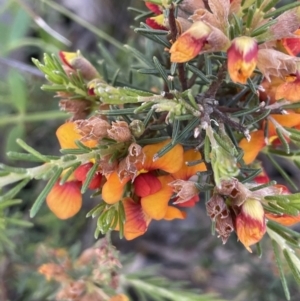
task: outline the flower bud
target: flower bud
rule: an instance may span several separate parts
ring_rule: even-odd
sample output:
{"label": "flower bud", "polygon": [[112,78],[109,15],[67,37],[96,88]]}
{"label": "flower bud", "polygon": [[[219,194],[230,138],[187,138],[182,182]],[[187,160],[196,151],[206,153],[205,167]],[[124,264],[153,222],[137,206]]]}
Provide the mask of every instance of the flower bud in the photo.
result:
{"label": "flower bud", "polygon": [[192,59],[197,56],[202,49],[204,45],[207,41],[207,39],[212,30],[211,27],[200,21],[194,23],[191,27],[180,36],[172,46],[170,50],[171,56],[171,61],[174,62],[181,63],[186,62]]}
{"label": "flower bud", "polygon": [[135,138],[139,138],[144,132],[145,131],[145,127],[144,123],[140,120],[136,120],[138,119],[134,120],[129,124],[129,126],[130,130],[133,135]]}
{"label": "flower bud", "polygon": [[88,60],[83,57],[79,51],[77,52],[64,52],[62,51],[58,53],[63,63],[72,69],[80,71],[81,74],[84,79],[89,81],[95,78],[100,78],[99,74],[95,68]]}
{"label": "flower bud", "polygon": [[252,253],[252,251],[250,248],[251,245],[255,244],[261,240],[266,231],[266,227],[264,210],[259,200],[248,198],[243,204],[240,209],[241,209],[240,213],[236,217],[235,221],[235,225],[236,231],[238,238],[248,251]]}
{"label": "flower bud", "polygon": [[231,45],[227,51],[228,63],[228,71],[231,78],[233,82],[244,84],[248,81],[247,80],[252,74],[256,66],[258,55],[258,45],[255,39],[246,36],[242,36],[234,39]]}

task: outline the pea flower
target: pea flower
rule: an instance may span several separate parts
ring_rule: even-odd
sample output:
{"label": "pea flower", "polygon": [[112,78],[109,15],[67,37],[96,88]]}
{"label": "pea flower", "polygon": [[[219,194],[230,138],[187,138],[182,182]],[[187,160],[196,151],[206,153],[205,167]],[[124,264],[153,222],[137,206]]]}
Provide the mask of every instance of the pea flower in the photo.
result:
{"label": "pea flower", "polygon": [[69,52],[59,51],[59,56],[63,63],[71,70],[79,70],[82,76],[85,80],[89,81],[96,78],[100,78],[101,77],[95,67],[85,58],[81,55],[80,51],[74,52]]}
{"label": "pea flower", "polygon": [[165,25],[165,18],[163,14],[162,7],[159,5],[153,3],[147,2],[145,2],[145,4],[149,10],[153,12],[155,15],[155,16],[147,18],[146,20],[146,24],[150,27],[154,29],[160,29],[165,30],[167,29]]}
{"label": "pea flower", "polygon": [[194,58],[202,51],[221,51],[227,48],[228,44],[228,38],[217,28],[209,25],[201,21],[196,21],[198,22],[193,23],[190,28],[183,33],[175,42],[170,49],[171,59],[172,62],[182,63],[190,60]]}
{"label": "pea flower", "polygon": [[[115,171],[108,176],[107,181],[103,186],[102,193],[102,197],[105,202],[109,204],[113,204],[121,200],[125,192],[126,185],[131,179],[134,188],[138,190],[143,190],[138,186],[148,182],[139,180],[139,177],[145,177],[145,174],[149,173],[148,178],[157,178],[152,180],[156,182],[156,187],[162,187],[154,193],[153,192],[147,196],[142,196],[140,202],[145,213],[153,219],[161,219],[165,216],[167,209],[169,200],[172,194],[172,188],[164,184],[171,181],[166,174],[165,176],[156,177],[155,172],[162,171],[169,173],[173,173],[179,170],[182,165],[183,159],[183,149],[181,145],[177,145],[163,156],[157,160],[153,160],[155,154],[170,141],[168,139],[167,141],[143,147],[143,152],[145,155],[145,160],[135,165],[137,169],[137,177],[132,176],[128,176],[120,180],[117,172]],[[160,186],[158,183],[159,180]]]}
{"label": "pea flower", "polygon": [[260,201],[256,199],[249,198],[241,205],[239,213],[234,220],[236,231],[238,238],[248,251],[252,253],[252,251],[250,248],[251,245],[255,244],[261,240],[266,231],[265,214],[262,205]]}
{"label": "pea flower", "polygon": [[172,177],[176,179],[169,184],[173,188],[176,193],[176,200],[172,203],[182,207],[194,207],[195,203],[199,201],[199,195],[200,191],[195,187],[195,181],[198,177],[196,175],[197,172],[205,171],[206,167],[204,163],[201,163],[190,166],[186,164],[189,162],[197,161],[202,159],[201,154],[192,149],[191,149],[184,152],[183,157],[183,164],[181,168],[176,172],[172,174]]}
{"label": "pea flower", "polygon": [[[82,196],[81,191],[82,183],[85,181],[87,173],[92,166],[92,163],[88,163],[80,166],[78,168],[62,186],[58,180],[49,193],[46,198],[46,202],[50,210],[60,219],[67,219],[72,217],[78,213],[82,206]],[[78,148],[74,141],[82,139],[82,137],[76,129],[75,123],[71,122],[68,122],[59,127],[56,134],[60,144],[63,149],[72,148]],[[94,176],[89,186],[90,189],[95,189],[99,187],[103,176],[98,172]],[[98,142],[94,140],[86,140],[83,144],[89,147],[93,147],[97,145]]]}
{"label": "pea flower", "polygon": [[227,55],[228,61],[227,60],[228,67],[228,71],[232,81],[243,84],[247,83],[247,80],[252,74],[256,66],[258,54],[258,45],[255,39],[245,36],[235,38],[232,42],[231,45],[227,51]]}
{"label": "pea flower", "polygon": [[239,146],[243,149],[244,153],[244,157],[243,157],[245,164],[249,164],[253,162],[259,153],[268,143],[272,143],[278,138],[276,130],[277,125],[284,127],[294,127],[300,124],[300,115],[293,112],[289,112],[289,114],[283,115],[278,114],[274,114],[270,115],[273,120],[275,120],[276,125],[269,121],[269,128],[268,135],[265,140],[265,134],[263,129],[261,129],[250,133],[251,138],[249,142],[245,137],[240,141]]}

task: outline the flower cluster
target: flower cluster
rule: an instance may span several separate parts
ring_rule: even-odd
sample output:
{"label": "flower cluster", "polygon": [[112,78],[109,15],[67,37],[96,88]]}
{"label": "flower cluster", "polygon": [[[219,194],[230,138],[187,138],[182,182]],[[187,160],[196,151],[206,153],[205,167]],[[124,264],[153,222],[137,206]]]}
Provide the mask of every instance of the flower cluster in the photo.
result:
{"label": "flower cluster", "polygon": [[110,246],[106,240],[101,240],[93,247],[84,250],[76,260],[72,261],[66,250],[62,249],[51,249],[41,246],[37,252],[37,260],[46,260],[49,262],[43,264],[38,268],[38,272],[43,275],[47,281],[53,280],[61,285],[56,293],[56,300],[83,301],[95,300],[96,301],[129,301],[128,297],[124,294],[120,294],[109,296],[106,292],[108,288],[116,290],[119,285],[119,281],[117,271],[121,266],[115,250]]}
{"label": "flower cluster", "polygon": [[[124,236],[129,240],[145,233],[151,220],[159,220],[163,219],[170,220],[177,218],[181,219],[185,218],[185,214],[176,207],[168,204],[173,197],[172,202],[180,207],[189,206],[194,206],[199,199],[199,191],[194,185],[197,180],[197,173],[206,169],[203,163],[188,166],[187,162],[193,162],[201,159],[200,153],[194,150],[185,151],[181,145],[176,145],[166,154],[154,161],[155,154],[171,141],[169,140],[142,147],[132,141],[130,131],[122,121],[111,125],[106,121],[98,117],[93,117],[87,121],[79,120],[66,123],[57,130],[57,136],[62,149],[71,149],[76,147],[74,141],[79,140],[86,145],[95,146],[106,142],[105,137],[114,138],[115,144],[122,144],[123,154],[119,159],[110,163],[109,159],[113,154],[114,148],[106,154],[105,158],[96,163],[84,162],[71,174],[66,182],[62,185],[57,182],[47,196],[47,203],[51,211],[59,218],[64,219],[72,217],[80,210],[82,203],[81,187],[92,167],[97,164],[96,170],[88,186],[91,189],[101,190],[103,201],[110,206],[122,202],[125,212]],[[90,140],[92,133],[94,138],[98,140]]]}
{"label": "flower cluster", "polygon": [[[122,230],[126,239],[133,239],[145,233],[152,220],[163,220],[183,219],[187,216],[182,207],[193,207],[199,199],[201,175],[206,169],[210,160],[215,184],[213,195],[206,205],[208,214],[216,225],[216,229],[225,244],[231,232],[235,231],[239,239],[250,252],[249,246],[260,241],[265,233],[267,218],[289,225],[299,220],[298,216],[272,214],[264,209],[264,196],[280,194],[287,190],[273,186],[252,192],[235,177],[240,174],[236,148],[220,125],[220,132],[211,126],[205,111],[200,114],[201,126],[193,131],[205,131],[211,146],[209,157],[203,158],[200,152],[195,149],[190,149],[167,138],[161,142],[149,144],[139,144],[138,140],[147,130],[138,119],[128,123],[123,120],[110,120],[105,114],[99,115],[95,114],[87,119],[82,118],[84,112],[90,112],[93,105],[91,100],[72,101],[67,93],[57,92],[61,99],[61,107],[74,116],[57,130],[57,137],[63,150],[76,149],[80,146],[77,142],[90,149],[97,149],[100,156],[80,161],[80,165],[71,170],[65,169],[61,176],[66,180],[59,179],[49,193],[46,200],[50,209],[58,218],[65,219],[72,217],[78,213],[82,206],[82,192],[89,188],[101,194],[102,200],[100,214],[106,221],[106,229]],[[291,101],[296,101],[287,94],[297,95],[298,41],[296,37],[300,23],[300,14],[297,8],[289,10],[275,19],[265,17],[271,11],[264,3],[254,14],[243,34],[236,36],[230,31],[234,18],[246,19],[245,10],[251,10],[253,0],[242,5],[239,1],[219,0],[210,0],[206,6],[203,0],[197,1],[184,1],[180,3],[175,21],[177,36],[169,50],[171,63],[183,63],[193,60],[203,53],[218,52],[227,52],[227,67],[230,78],[235,83],[246,84],[247,80],[254,76],[255,68],[259,69],[264,78],[258,92],[262,101],[268,98],[269,107],[276,112],[276,100],[284,98]],[[285,127],[297,129],[300,125],[300,119],[297,112],[290,110],[271,114],[260,124],[259,128],[249,134],[244,130],[245,137],[240,139],[239,146],[244,152],[243,161],[247,164],[253,163],[260,151],[266,146],[281,147],[281,138],[290,139],[292,135]],[[102,110],[108,107],[106,98],[117,101],[120,97],[120,89],[109,86],[101,77],[92,64],[79,53],[60,52],[62,67],[70,78],[79,71],[86,83],[87,96],[98,98],[104,103],[99,105]],[[146,24],[156,30],[172,30],[170,20],[163,14],[170,4],[145,2],[146,6],[155,15],[146,19]],[[175,110],[171,106],[173,100],[160,99],[152,106],[158,112]],[[149,101],[150,95],[137,95],[138,101]],[[182,105],[174,102],[177,114],[184,112]],[[131,97],[131,103],[136,95],[128,93],[125,97]],[[169,150],[161,155],[157,155],[165,148]],[[267,31],[258,32],[261,27],[266,27]],[[115,213],[120,211],[124,212],[121,217]],[[287,79],[295,74],[293,80]],[[264,130],[268,124],[268,133]],[[99,229],[103,232],[105,227]],[[270,26],[265,26],[271,21]]]}
{"label": "flower cluster", "polygon": [[[289,10],[281,15],[274,19],[268,16],[272,9],[266,0],[257,10],[253,12],[255,1],[244,1],[242,5],[240,0],[210,0],[206,8],[203,1],[183,1],[193,3],[193,12],[188,18],[191,22],[189,28],[180,35],[170,49],[171,61],[179,63],[187,62],[197,57],[199,54],[213,52],[227,52],[227,63],[229,76],[233,82],[245,84],[248,78],[251,78],[256,67],[269,82],[291,74],[295,75],[293,82],[300,77],[298,75],[298,60],[294,58],[300,51],[299,43],[297,37],[299,33],[300,21],[300,10],[297,8]],[[246,28],[239,31],[237,35],[231,31],[234,22],[234,18],[239,18],[241,22],[246,21]],[[294,94],[295,91],[286,91],[286,86],[282,86],[280,92],[277,92],[277,99],[287,97],[285,93]],[[267,30],[261,32],[261,28],[267,28]],[[246,10],[250,14],[244,14]]]}
{"label": "flower cluster", "polygon": [[[59,57],[45,55],[44,64],[33,60],[50,82],[44,89],[56,92],[61,109],[69,113],[69,119],[57,129],[56,135],[61,147],[62,157],[56,158],[42,155],[23,143],[23,148],[45,164],[25,170],[10,168],[0,174],[0,186],[30,179],[50,180],[29,213],[34,217],[45,198],[50,210],[60,219],[69,219],[82,210],[83,195],[88,189],[92,190],[94,208],[87,213],[88,217],[97,217],[96,237],[112,230],[119,231],[121,237],[130,240],[145,234],[152,220],[186,219],[190,207],[196,206],[201,192],[201,200],[206,202],[206,211],[224,244],[233,231],[248,251],[267,234],[281,248],[299,279],[300,261],[294,257],[293,248],[299,245],[297,233],[284,227],[300,222],[300,193],[291,193],[299,188],[275,160],[274,155],[286,157],[299,168],[300,116],[300,61],[297,56],[300,52],[300,3],[296,2],[279,9],[273,8],[274,0],[185,0],[181,1],[153,0],[145,2],[145,10],[139,17],[151,16],[135,30],[158,44],[159,56],[149,58],[148,49],[145,54],[128,45],[124,46],[128,60],[141,62],[138,68],[130,66],[130,72],[103,68],[103,78],[92,63],[79,52],[60,52]],[[266,175],[258,156],[263,153],[289,182],[289,189],[270,180]],[[52,275],[47,266],[41,273]],[[5,196],[15,195],[17,188]]]}

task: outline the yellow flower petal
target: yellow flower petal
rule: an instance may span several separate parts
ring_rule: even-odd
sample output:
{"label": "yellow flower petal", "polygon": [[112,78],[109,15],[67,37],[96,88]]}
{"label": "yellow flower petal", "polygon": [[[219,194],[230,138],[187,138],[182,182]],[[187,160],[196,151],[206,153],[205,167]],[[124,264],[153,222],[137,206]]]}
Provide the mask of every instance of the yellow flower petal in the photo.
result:
{"label": "yellow flower petal", "polygon": [[291,82],[284,82],[283,84],[279,85],[276,91],[275,98],[276,96],[276,100],[283,99],[285,99],[292,102],[296,102],[300,101],[300,78],[297,78],[295,81]]}
{"label": "yellow flower petal", "polygon": [[181,167],[177,172],[171,174],[176,179],[188,180],[191,176],[195,175],[198,172],[207,170],[206,169],[206,167],[204,163],[200,163],[196,165],[190,166],[186,166],[186,162],[196,161],[201,159],[202,158],[200,153],[199,152],[192,149],[189,150],[184,152],[183,157],[183,163]]}
{"label": "yellow flower petal", "polygon": [[249,199],[244,202],[241,208],[241,212],[236,218],[236,232],[238,237],[241,242],[250,253],[252,253],[250,246],[260,241],[264,235],[266,231],[265,217],[263,208],[261,204],[258,200],[254,199]]}
{"label": "yellow flower petal", "polygon": [[122,180],[124,181],[120,181],[117,172],[112,172],[107,178],[107,180],[102,189],[102,197],[105,202],[109,204],[113,204],[121,200],[123,196],[124,192],[125,186],[130,179],[130,176]]}
{"label": "yellow flower petal", "polygon": [[[77,132],[75,123],[71,122],[67,122],[59,127],[56,132],[56,135],[59,141],[60,145],[62,149],[74,148],[78,148],[76,144],[75,143],[76,140],[79,140],[83,137]],[[94,147],[98,144],[96,140],[87,140],[89,141],[81,142],[88,147]]]}
{"label": "yellow flower petal", "polygon": [[155,161],[153,161],[154,155],[172,140],[166,140],[166,141],[159,143],[143,147],[143,152],[145,153],[146,157],[145,161],[143,165],[143,169],[147,171],[158,169],[164,170],[169,173],[175,173],[181,168],[183,160],[183,147],[178,144],[175,146],[168,152],[163,156]]}
{"label": "yellow flower petal", "polygon": [[129,299],[126,295],[122,294],[117,294],[119,295],[116,295],[110,298],[109,301],[129,301]]}
{"label": "yellow flower petal", "polygon": [[172,206],[168,206],[167,209],[166,213],[164,217],[165,220],[181,219],[185,219],[186,218],[186,214],[185,212],[180,210],[177,208]]}
{"label": "yellow flower petal", "polygon": [[59,54],[60,58],[64,64],[73,69],[72,62],[75,59],[79,56],[79,53],[75,52],[68,52],[60,51]]}
{"label": "yellow flower petal", "polygon": [[252,163],[256,158],[260,151],[266,144],[264,138],[264,133],[261,129],[257,131],[251,133],[251,140],[249,141],[245,138],[244,138],[240,141],[239,146],[243,149],[244,153],[244,157],[243,158],[245,163],[248,164]]}
{"label": "yellow flower petal", "polygon": [[171,61],[174,62],[181,63],[186,62],[192,59],[197,56],[203,47],[209,35],[212,31],[210,27],[201,21],[193,23],[191,27],[180,36],[172,46],[170,50],[171,56]]}
{"label": "yellow flower petal", "polygon": [[148,196],[141,198],[141,204],[144,211],[150,218],[157,220],[163,219],[166,215],[168,208],[168,203],[172,195],[173,191],[172,187],[168,185],[173,179],[171,176],[160,176],[162,177],[158,177],[162,185],[162,189],[157,192]]}
{"label": "yellow flower petal", "polygon": [[[288,114],[283,114],[285,115],[279,114],[272,114],[271,117],[275,119],[279,124],[285,127],[294,127],[299,125],[300,123],[300,114],[294,113],[293,111],[289,111]],[[270,121],[269,126],[269,136],[273,136],[275,135],[277,136],[275,127],[274,126]]]}
{"label": "yellow flower petal", "polygon": [[52,189],[48,195],[46,199],[47,204],[49,208],[58,218],[63,219],[67,219],[72,217],[80,211],[82,204],[82,197],[80,189],[81,185],[78,181],[71,181],[65,183],[61,186],[58,181]]}
{"label": "yellow flower petal", "polygon": [[135,202],[130,198],[125,198],[123,201],[126,219],[124,227],[124,235],[127,240],[131,240],[137,237],[142,235],[146,232],[151,219],[144,213],[140,203],[139,202]]}

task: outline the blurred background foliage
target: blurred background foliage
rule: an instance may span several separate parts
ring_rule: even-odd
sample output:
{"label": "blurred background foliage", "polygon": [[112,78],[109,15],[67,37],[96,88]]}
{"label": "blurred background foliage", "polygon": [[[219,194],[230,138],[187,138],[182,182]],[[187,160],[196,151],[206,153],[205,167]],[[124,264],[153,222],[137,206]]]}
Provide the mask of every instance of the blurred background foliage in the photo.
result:
{"label": "blurred background foliage", "polygon": [[[157,91],[161,90],[161,83],[156,77],[139,74],[136,70],[143,67],[143,62],[138,62],[135,57],[139,54],[126,52],[122,45],[126,43],[150,56],[163,56],[162,51],[143,37],[135,34],[131,25],[137,26],[140,20],[134,20],[134,12],[126,10],[128,6],[144,9],[143,1],[137,0],[61,0],[57,1],[41,0],[0,0],[0,134],[1,162],[8,162],[5,152],[18,150],[15,138],[22,138],[30,145],[42,153],[54,155],[58,154],[58,143],[55,137],[56,128],[67,118],[66,114],[59,111],[58,105],[52,94],[41,91],[40,87],[45,81],[42,75],[31,63],[31,57],[41,59],[44,52],[56,54],[59,50],[72,51],[79,49],[87,58],[91,59],[104,77],[118,85],[133,82],[141,88],[145,86],[150,87]],[[250,255],[232,236],[225,247],[217,237],[210,235],[210,219],[205,215],[204,204],[200,202],[189,214],[187,221],[181,221],[153,223],[146,235],[133,241],[128,242],[113,235],[113,241],[124,257],[124,273],[141,273],[150,265],[158,265],[153,274],[166,277],[173,286],[180,281],[186,281],[188,289],[200,289],[205,293],[219,293],[222,298],[234,301],[281,301],[285,299],[269,242],[262,241],[263,254],[259,259],[257,251]],[[29,210],[33,201],[43,187],[44,183],[30,182],[24,188],[18,202],[8,209],[3,204],[0,208],[0,300],[23,301],[54,300],[53,292],[57,286],[54,282],[48,282],[36,272],[39,265],[37,258],[37,250],[41,244],[54,248],[66,248],[74,258],[82,251],[95,243],[93,235],[95,226],[93,220],[84,218],[86,214],[95,204],[96,200],[85,196],[84,209],[75,217],[66,221],[58,220],[45,206],[34,220],[29,220]],[[293,301],[300,300],[300,293],[292,277],[288,277]],[[131,289],[133,300],[141,301],[138,293]],[[9,216],[5,223],[4,216]]]}

